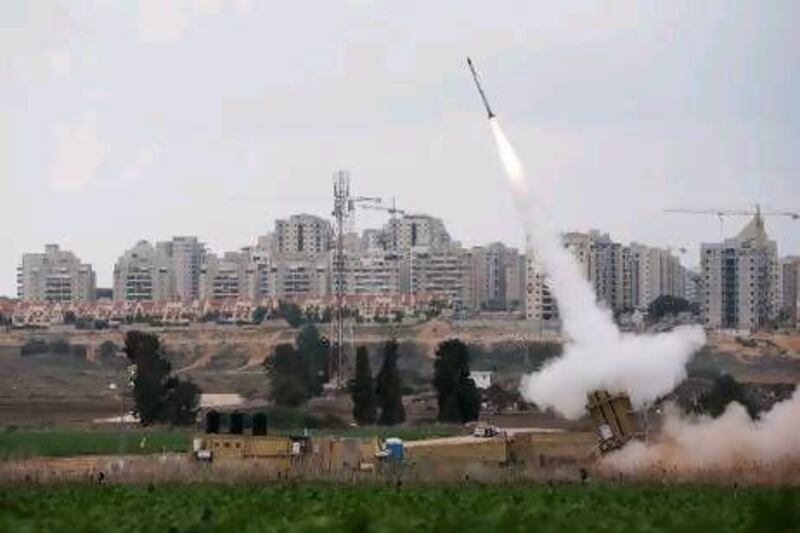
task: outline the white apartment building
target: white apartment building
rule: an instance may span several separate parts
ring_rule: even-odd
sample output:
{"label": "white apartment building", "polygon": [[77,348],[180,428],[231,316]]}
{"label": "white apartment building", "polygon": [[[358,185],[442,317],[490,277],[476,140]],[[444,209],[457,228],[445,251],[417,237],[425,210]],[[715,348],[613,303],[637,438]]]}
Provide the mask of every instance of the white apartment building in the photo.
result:
{"label": "white apartment building", "polygon": [[276,255],[284,257],[303,255],[314,255],[326,252],[332,247],[333,232],[330,222],[323,218],[307,214],[292,215],[288,220],[276,220],[275,225],[275,231],[272,241],[273,250]]}
{"label": "white apartment building", "polygon": [[782,275],[776,243],[768,238],[761,215],[757,214],[736,236],[721,243],[705,243],[701,245],[701,259],[703,294],[700,302],[706,327],[743,331],[753,331],[765,327],[770,320],[776,318],[781,309]]}
{"label": "white apartment building", "polygon": [[29,253],[23,254],[21,265],[17,268],[17,293],[19,299],[27,301],[65,301],[94,300],[95,296],[96,283],[95,274],[91,265],[82,263],[78,257],[70,251],[62,250],[55,244],[47,244],[43,253]]}
{"label": "white apartment building", "polygon": [[270,278],[269,274],[270,266],[268,255],[257,249],[247,247],[238,252],[226,252],[222,258],[212,254],[207,255],[201,268],[200,281],[200,299],[228,299],[255,300],[269,295]]}
{"label": "white apartment building", "polygon": [[465,284],[465,268],[464,253],[460,246],[454,245],[449,247],[440,248],[428,247],[415,247],[411,249],[408,255],[401,260],[401,287],[404,291],[434,293],[441,295],[453,302],[454,306],[459,307],[464,304]]}
{"label": "white apartment building", "polygon": [[383,236],[386,249],[406,251],[414,247],[422,247],[437,248],[446,247],[451,244],[451,239],[441,219],[422,214],[408,214],[398,218],[391,219],[384,227]]}
{"label": "white apartment building", "polygon": [[176,236],[171,241],[159,242],[157,245],[170,260],[170,267],[174,278],[175,298],[190,301],[198,298],[200,290],[200,271],[206,252],[205,245],[199,241],[197,237],[185,236]]}
{"label": "white apartment building", "polygon": [[521,306],[524,299],[524,259],[520,255],[517,249],[507,247],[501,243],[497,242],[484,246],[477,246],[464,251],[465,265],[464,279],[465,289],[463,301],[465,307],[474,311],[485,310],[507,310]]}
{"label": "white apartment building", "polygon": [[171,260],[164,246],[155,246],[146,240],[142,240],[124,253],[115,264],[113,278],[113,298],[117,301],[131,300],[142,301],[166,301],[175,299],[175,278],[172,271]]}
{"label": "white apartment building", "polygon": [[[615,310],[645,309],[657,296],[666,295],[685,297],[686,284],[684,270],[677,257],[672,255],[670,251],[632,243],[629,247],[615,242],[607,235],[594,230],[587,233],[568,232],[563,237],[565,247],[571,252],[581,272],[593,288],[598,301]],[[545,275],[533,254],[529,253],[527,258],[526,305],[526,316],[530,319],[551,319],[557,317],[557,307],[544,281]]]}
{"label": "white apartment building", "polygon": [[782,268],[782,279],[783,285],[782,296],[783,310],[789,320],[794,324],[796,328],[800,328],[800,257],[796,256],[785,257],[781,262]]}
{"label": "white apartment building", "polygon": [[540,261],[532,250],[528,250],[525,256],[526,262],[526,297],[525,301],[526,317],[527,320],[541,321],[550,321],[558,319],[558,311],[555,299],[549,288],[546,274]]}

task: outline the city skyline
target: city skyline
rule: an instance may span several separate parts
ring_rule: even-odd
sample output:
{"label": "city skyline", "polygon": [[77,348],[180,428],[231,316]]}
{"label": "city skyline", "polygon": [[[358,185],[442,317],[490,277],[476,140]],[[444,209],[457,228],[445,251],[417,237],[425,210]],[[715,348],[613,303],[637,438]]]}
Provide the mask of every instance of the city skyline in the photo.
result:
{"label": "city skyline", "polygon": [[[398,207],[441,217],[455,238],[467,245],[500,241],[523,249],[523,232],[501,173],[464,60],[468,54],[479,63],[496,111],[514,138],[530,172],[554,176],[549,191],[556,225],[564,231],[602,229],[621,241],[687,249],[686,266],[696,266],[701,242],[720,242],[717,218],[664,214],[664,208],[767,206],[791,210],[800,207],[800,157],[792,141],[800,132],[797,73],[800,38],[792,28],[800,7],[790,1],[761,11],[756,3],[709,3],[699,10],[677,2],[664,6],[525,5],[487,10],[483,3],[460,3],[457,11],[417,2],[395,8],[368,2],[286,7],[282,15],[293,24],[276,24],[265,5],[243,2],[190,3],[153,18],[154,1],[120,6],[101,2],[51,8],[27,2],[0,5],[3,43],[0,56],[0,204],[8,220],[0,230],[0,294],[14,296],[16,267],[22,254],[56,242],[95,266],[99,286],[110,287],[114,258],[141,238],[154,241],[176,235],[198,235],[219,253],[252,242],[278,219],[299,211],[327,216],[330,210],[330,175],[339,168],[350,169],[357,193],[397,198]],[[800,254],[797,222],[766,219],[767,229],[783,256]],[[747,219],[727,219],[724,236],[732,237]],[[383,217],[366,213],[361,220],[370,227]]]}

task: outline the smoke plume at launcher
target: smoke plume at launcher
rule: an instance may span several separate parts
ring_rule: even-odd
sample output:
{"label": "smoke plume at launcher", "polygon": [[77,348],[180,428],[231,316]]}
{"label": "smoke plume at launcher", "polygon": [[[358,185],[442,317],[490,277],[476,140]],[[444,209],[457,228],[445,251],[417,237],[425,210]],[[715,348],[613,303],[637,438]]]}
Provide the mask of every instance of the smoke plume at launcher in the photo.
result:
{"label": "smoke plume at launcher", "polygon": [[488,113],[491,128],[502,164],[524,222],[536,260],[548,277],[548,285],[556,300],[568,340],[563,355],[537,372],[525,377],[521,385],[522,396],[542,407],[551,407],[568,419],[583,416],[588,392],[599,389],[627,392],[636,408],[669,392],[685,378],[685,367],[694,352],[705,344],[705,336],[701,327],[679,328],[671,332],[655,335],[636,335],[622,334],[615,325],[608,311],[597,304],[594,292],[571,255],[563,246],[559,233],[551,224],[542,202],[532,198],[531,189],[536,190],[536,184],[528,181],[521,161],[490,108],[471,61],[467,61]]}

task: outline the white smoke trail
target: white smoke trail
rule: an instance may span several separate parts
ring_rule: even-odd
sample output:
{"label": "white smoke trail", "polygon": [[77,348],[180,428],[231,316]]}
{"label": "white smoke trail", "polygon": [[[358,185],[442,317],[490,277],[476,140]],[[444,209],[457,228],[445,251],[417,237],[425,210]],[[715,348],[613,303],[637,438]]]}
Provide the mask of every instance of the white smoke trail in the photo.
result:
{"label": "white smoke trail", "polygon": [[597,305],[594,292],[571,255],[563,246],[558,232],[551,225],[542,201],[531,201],[529,184],[520,160],[496,119],[490,121],[500,157],[524,220],[535,252],[549,279],[551,289],[557,301],[565,333],[569,339],[562,357],[547,365],[539,372],[525,377],[521,386],[523,396],[542,407],[551,407],[570,419],[583,415],[587,392],[597,389],[627,392],[636,408],[670,391],[685,378],[685,366],[693,353],[705,343],[705,335],[700,327],[681,328],[666,334],[634,336],[620,333],[608,311]]}
{"label": "white smoke trail", "polygon": [[645,472],[654,467],[687,470],[729,469],[755,463],[762,465],[800,460],[800,389],[788,400],[778,403],[758,421],[752,421],[743,406],[731,403],[721,417],[713,419],[704,416],[692,419],[681,417],[675,410],[669,413],[656,443],[649,445],[636,441],[631,442],[621,450],[606,457],[603,461],[604,466],[626,473]]}

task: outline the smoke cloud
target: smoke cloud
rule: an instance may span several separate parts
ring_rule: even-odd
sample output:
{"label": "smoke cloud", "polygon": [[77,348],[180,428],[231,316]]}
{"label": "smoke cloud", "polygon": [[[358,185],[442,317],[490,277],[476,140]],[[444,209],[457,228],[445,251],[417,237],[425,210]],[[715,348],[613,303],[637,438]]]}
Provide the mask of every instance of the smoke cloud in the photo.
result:
{"label": "smoke cloud", "polygon": [[800,460],[800,390],[796,390],[791,398],[777,404],[759,420],[752,422],[744,407],[735,403],[730,404],[722,416],[714,419],[704,416],[693,418],[681,417],[675,408],[668,412],[661,432],[656,442],[650,445],[633,440],[622,449],[604,458],[603,465],[617,471],[628,473],[646,471],[655,467],[689,470],[729,469],[751,464],[763,465]]}
{"label": "smoke cloud", "polygon": [[551,407],[567,418],[579,418],[584,412],[587,393],[596,389],[606,389],[613,392],[626,391],[630,396],[634,407],[638,408],[671,390],[685,378],[685,366],[695,351],[705,343],[705,335],[700,327],[679,328],[671,332],[655,335],[637,335],[621,334],[608,311],[597,304],[594,292],[570,253],[562,244],[559,233],[551,224],[541,199],[532,200],[523,165],[495,117],[490,122],[500,158],[507,174],[537,258],[549,278],[549,287],[557,302],[565,333],[569,339],[562,356],[539,371],[524,378],[521,387],[524,397],[542,407]]}

